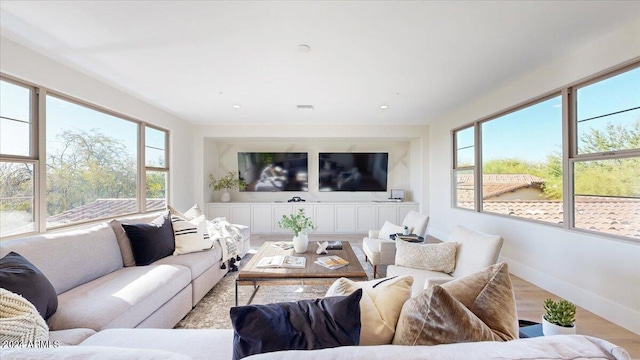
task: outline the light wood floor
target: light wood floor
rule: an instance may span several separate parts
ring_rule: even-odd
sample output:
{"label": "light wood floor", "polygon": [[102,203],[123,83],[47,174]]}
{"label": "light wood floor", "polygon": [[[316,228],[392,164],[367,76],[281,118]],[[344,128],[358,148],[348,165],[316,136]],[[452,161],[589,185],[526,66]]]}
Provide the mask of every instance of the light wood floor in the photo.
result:
{"label": "light wood floor", "polygon": [[[586,310],[578,307],[576,317],[577,333],[602,338],[626,349],[633,359],[640,359],[640,335],[636,334]],[[516,276],[512,275],[512,281],[517,302],[518,318],[524,320],[539,322],[543,313],[542,302],[548,298],[558,299],[560,298]],[[347,241],[361,245],[363,235],[328,235],[310,234],[310,242],[338,240]],[[259,246],[265,241],[276,241],[289,240],[291,236],[287,234],[277,235],[271,234],[265,235],[251,234],[251,247]],[[386,267],[382,266],[378,268],[379,275],[385,275]]]}

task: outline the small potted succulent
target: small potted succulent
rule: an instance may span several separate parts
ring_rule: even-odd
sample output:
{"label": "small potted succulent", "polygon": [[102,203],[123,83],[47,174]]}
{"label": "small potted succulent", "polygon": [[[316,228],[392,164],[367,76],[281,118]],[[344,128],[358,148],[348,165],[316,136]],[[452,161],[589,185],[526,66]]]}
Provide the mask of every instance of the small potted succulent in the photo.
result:
{"label": "small potted succulent", "polygon": [[575,334],[576,332],[575,320],[576,310],[576,306],[572,303],[566,300],[553,301],[552,299],[546,299],[543,304],[545,312],[542,318],[543,325],[542,326],[543,333],[545,336],[562,334],[567,335]]}
{"label": "small potted succulent", "polygon": [[221,200],[223,202],[230,202],[230,195],[229,190],[234,189],[245,190],[246,184],[243,179],[239,178],[233,171],[231,171],[223,177],[216,179],[213,174],[209,174],[209,187],[216,191],[222,191]]}
{"label": "small potted succulent", "polygon": [[308,247],[308,232],[315,229],[311,218],[306,216],[304,209],[298,209],[298,212],[290,215],[283,215],[281,219],[278,222],[278,227],[292,230],[294,233],[293,241],[294,249],[297,253],[305,253]]}

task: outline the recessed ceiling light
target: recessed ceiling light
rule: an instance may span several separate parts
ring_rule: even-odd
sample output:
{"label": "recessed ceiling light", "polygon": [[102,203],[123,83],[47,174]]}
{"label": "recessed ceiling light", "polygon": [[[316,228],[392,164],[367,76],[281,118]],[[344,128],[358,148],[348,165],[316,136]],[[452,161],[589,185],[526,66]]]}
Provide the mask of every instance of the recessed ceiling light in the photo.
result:
{"label": "recessed ceiling light", "polygon": [[232,105],[232,108],[235,109],[240,109],[241,107],[240,105],[236,104]]}
{"label": "recessed ceiling light", "polygon": [[297,50],[302,53],[306,53],[310,52],[311,49],[309,45],[303,44],[301,44],[297,46]]}
{"label": "recessed ceiling light", "polygon": [[389,106],[387,105],[382,105],[381,104],[380,109],[384,109],[382,110],[387,109],[388,109]]}
{"label": "recessed ceiling light", "polygon": [[314,110],[314,106],[312,105],[298,105],[295,107],[299,110]]}

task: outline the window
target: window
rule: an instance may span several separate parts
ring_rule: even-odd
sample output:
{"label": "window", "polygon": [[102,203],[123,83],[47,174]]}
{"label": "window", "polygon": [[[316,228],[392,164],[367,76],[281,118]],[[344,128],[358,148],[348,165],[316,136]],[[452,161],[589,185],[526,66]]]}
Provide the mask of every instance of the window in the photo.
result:
{"label": "window", "polygon": [[31,86],[3,75],[0,81],[0,212],[0,237],[5,238],[72,224],[164,209],[167,203],[169,174],[168,131],[77,101],[37,86]]}
{"label": "window", "polygon": [[482,211],[496,213],[558,224],[563,223],[562,196],[562,121],[561,96],[557,95],[517,110],[481,123],[482,145]]}
{"label": "window", "polygon": [[[640,62],[581,83],[563,88],[560,93],[554,93],[509,111],[476,122],[459,130],[453,131],[454,152],[453,171],[453,206],[555,224],[566,228],[601,233],[640,240],[640,115]],[[476,169],[474,157],[483,163],[479,173],[474,177]]]}
{"label": "window", "polygon": [[145,129],[145,162],[146,184],[146,210],[157,210],[166,208],[166,193],[168,177],[167,154],[168,133],[165,131],[146,126]]}
{"label": "window", "polygon": [[471,209],[475,209],[475,203],[474,188],[475,178],[474,174],[475,170],[475,128],[473,126],[454,131],[455,154],[454,155],[454,177],[456,184],[454,191],[454,203],[456,207]]}
{"label": "window", "polygon": [[575,112],[573,122],[577,130],[570,162],[573,170],[573,224],[575,228],[601,232],[622,236],[640,238],[640,151],[640,68],[636,68],[574,88]]}
{"label": "window", "polygon": [[35,210],[35,175],[37,160],[34,148],[35,139],[33,135],[35,89],[4,79],[0,81],[0,182],[2,186],[0,190],[0,233],[2,237],[36,231]]}

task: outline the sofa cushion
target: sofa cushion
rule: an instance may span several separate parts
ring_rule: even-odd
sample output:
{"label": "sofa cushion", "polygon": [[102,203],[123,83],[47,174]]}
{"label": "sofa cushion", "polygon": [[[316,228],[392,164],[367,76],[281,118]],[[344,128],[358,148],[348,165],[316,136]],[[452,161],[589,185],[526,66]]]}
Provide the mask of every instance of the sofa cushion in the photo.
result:
{"label": "sofa cushion", "polygon": [[185,254],[210,249],[213,243],[209,236],[204,215],[202,215],[192,220],[188,220],[182,217],[172,214],[171,219],[174,234],[175,244],[175,249],[173,255]]}
{"label": "sofa cushion", "polygon": [[126,267],[135,266],[135,261],[129,238],[126,233],[122,226],[122,223],[118,220],[114,219],[108,223],[113,230],[116,236],[116,239],[120,248],[123,264]]}
{"label": "sofa cushion", "polygon": [[386,220],[379,232],[378,238],[381,239],[386,240],[390,240],[390,236],[391,234],[402,233],[403,231],[403,227],[399,225],[396,225]]}
{"label": "sofa cushion", "polygon": [[22,256],[14,252],[10,252],[0,260],[0,286],[10,292],[18,294],[30,302],[44,319],[48,319],[56,310],[58,306],[58,301],[56,292],[53,286],[40,270]]}
{"label": "sofa cushion", "polygon": [[234,329],[233,358],[238,359],[254,354],[290,349],[309,350],[340,346],[358,345],[361,329],[359,304],[363,291],[359,289],[348,296],[338,296],[321,299],[261,305],[250,305],[230,308],[230,313],[232,324]]}
{"label": "sofa cushion", "polygon": [[174,235],[168,211],[148,224],[144,223],[139,223],[133,224],[123,223],[122,225],[130,241],[137,267],[150,264],[155,261],[162,258],[173,254],[175,247]]}
{"label": "sofa cushion", "polygon": [[390,344],[393,338],[397,322],[404,302],[408,300],[411,295],[412,278],[408,276],[403,276],[358,282],[345,278],[341,278],[335,281],[328,290],[326,296],[335,296],[348,295],[359,289],[363,289],[363,294],[360,303],[361,324],[360,345],[371,345]]}
{"label": "sofa cushion", "polygon": [[66,346],[77,345],[79,344],[91,336],[96,334],[96,330],[85,328],[75,328],[71,329],[52,331],[49,332],[49,341],[62,346]]}
{"label": "sofa cushion", "polygon": [[97,331],[107,328],[122,327],[134,327],[139,324],[186,287],[190,285],[191,275],[188,268],[177,265],[148,265],[150,266],[124,268],[83,285],[77,287],[59,295],[59,309],[48,321],[51,330],[58,330],[74,328],[90,328]]}
{"label": "sofa cushion", "polygon": [[174,352],[131,348],[97,347],[62,346],[55,348],[19,348],[3,349],[2,354],[8,359],[31,360],[78,360],[82,359],[101,360],[124,359],[129,360],[194,360],[191,357]]}
{"label": "sofa cushion", "polygon": [[153,265],[165,264],[180,265],[190,268],[192,279],[196,279],[207,270],[213,266],[219,267],[222,254],[222,250],[220,247],[219,242],[216,241],[211,249],[192,253],[165,257],[153,263]]}
{"label": "sofa cushion", "polygon": [[580,335],[571,336],[547,336],[504,342],[476,342],[417,347],[413,346],[382,345],[376,346],[354,346],[308,351],[283,351],[256,355],[246,358],[246,360],[294,360],[355,359],[392,359],[413,360],[436,359],[454,359],[475,360],[498,359],[504,360],[545,359],[565,360],[588,359],[604,359],[629,360],[630,356],[624,349],[604,340],[592,337]]}
{"label": "sofa cushion", "polygon": [[425,244],[411,243],[404,241],[396,241],[396,246],[395,265],[446,273],[450,273],[454,271],[455,267],[455,263],[456,243],[452,242],[446,242],[435,244]]}
{"label": "sofa cushion", "polygon": [[229,360],[232,356],[233,330],[229,329],[139,329],[109,329],[101,331],[80,344],[80,346],[101,346],[171,351],[187,355],[194,359],[208,360],[215,359]]}
{"label": "sofa cushion", "polygon": [[123,267],[122,257],[114,232],[107,222],[87,229],[61,232],[3,241],[0,250],[2,256],[12,251],[20,254],[26,258],[42,272],[52,284],[58,294],[110,273]]}
{"label": "sofa cushion", "polygon": [[[442,286],[436,285],[406,302],[400,316],[393,341],[394,345],[431,345],[462,342],[485,341],[504,341],[518,338],[518,328],[515,305],[515,300],[506,263],[501,263],[453,282],[445,284],[453,292],[449,292]],[[461,296],[459,301],[455,296]]]}
{"label": "sofa cushion", "polygon": [[387,268],[387,276],[391,277],[394,276],[402,276],[404,275],[413,277],[412,294],[414,296],[422,292],[425,288],[425,284],[428,279],[444,279],[448,281],[454,279],[451,275],[440,272],[418,269],[401,266],[389,265]]}
{"label": "sofa cushion", "polygon": [[0,346],[4,346],[8,343],[16,343],[43,342],[49,339],[48,328],[45,321],[33,304],[32,304],[23,297],[4,288],[0,288]]}

